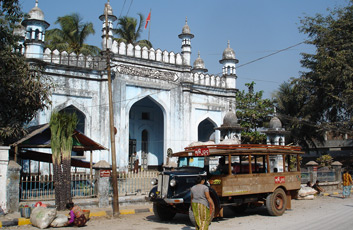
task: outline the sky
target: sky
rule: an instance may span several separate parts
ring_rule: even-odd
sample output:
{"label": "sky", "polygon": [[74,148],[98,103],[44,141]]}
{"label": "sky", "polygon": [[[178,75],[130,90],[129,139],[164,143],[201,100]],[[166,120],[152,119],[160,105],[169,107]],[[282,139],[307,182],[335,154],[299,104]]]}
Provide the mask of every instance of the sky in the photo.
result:
{"label": "sky", "polygon": [[[146,17],[151,10],[150,27],[144,30],[140,39],[148,39],[148,34],[155,50],[159,48],[164,51],[181,53],[181,40],[177,37],[182,31],[186,18],[191,31],[195,36],[191,41],[192,51],[191,64],[196,60],[199,51],[201,57],[204,61],[209,74],[221,75],[222,66],[218,61],[222,59],[222,55],[229,39],[231,48],[235,51],[236,57],[239,61],[237,65],[237,89],[246,90],[245,83],[256,82],[255,91],[264,91],[264,98],[271,98],[272,93],[276,91],[281,83],[300,76],[300,71],[307,71],[300,66],[301,53],[311,53],[315,51],[313,47],[305,44],[298,44],[309,38],[304,34],[300,33],[298,28],[301,24],[300,19],[306,16],[314,16],[318,13],[324,15],[328,14],[327,8],[342,7],[348,5],[348,0],[109,0],[114,13],[117,17],[126,16],[138,18],[138,13],[142,13]],[[39,7],[44,13],[45,19],[51,26],[47,29],[59,28],[55,22],[58,17],[74,13],[79,13],[85,22],[92,22],[96,33],[88,38],[86,43],[97,46],[101,48],[101,35],[102,23],[98,17],[103,14],[104,5],[108,0],[39,0]],[[20,0],[23,12],[28,12],[35,6],[35,0]]]}

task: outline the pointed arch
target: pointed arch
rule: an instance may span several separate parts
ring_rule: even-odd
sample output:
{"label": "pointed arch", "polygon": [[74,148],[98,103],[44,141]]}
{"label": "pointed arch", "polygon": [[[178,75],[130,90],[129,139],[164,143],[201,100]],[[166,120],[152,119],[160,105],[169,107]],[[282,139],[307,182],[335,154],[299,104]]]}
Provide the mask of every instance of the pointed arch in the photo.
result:
{"label": "pointed arch", "polygon": [[73,102],[67,102],[56,106],[53,110],[60,111],[65,110],[63,109],[69,108],[69,110],[76,111],[81,114],[79,115],[82,116],[82,121],[78,121],[82,123],[83,127],[78,130],[86,134],[89,132],[90,128],[90,116],[88,112],[84,106],[81,106]]}
{"label": "pointed arch", "polygon": [[[136,140],[136,150],[138,155],[142,154],[146,152],[147,156],[147,162],[148,166],[157,166],[163,164],[164,160],[164,155],[165,143],[164,143],[166,131],[165,129],[166,125],[165,110],[162,105],[158,102],[151,96],[146,96],[139,100],[135,100],[133,104],[130,103],[126,106],[130,109],[126,110],[129,114],[129,132],[130,140]],[[143,159],[140,161],[143,162]]]}
{"label": "pointed arch", "polygon": [[198,141],[203,141],[201,142],[209,141],[211,136],[215,131],[214,128],[217,127],[215,122],[211,119],[209,117],[205,119],[198,124]]}

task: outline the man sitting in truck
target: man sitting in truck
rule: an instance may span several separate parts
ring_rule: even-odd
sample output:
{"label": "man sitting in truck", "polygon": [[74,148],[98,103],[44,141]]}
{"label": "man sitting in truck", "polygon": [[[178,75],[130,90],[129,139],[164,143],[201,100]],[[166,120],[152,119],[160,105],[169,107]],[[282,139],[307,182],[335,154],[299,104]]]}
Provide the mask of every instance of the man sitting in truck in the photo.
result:
{"label": "man sitting in truck", "polygon": [[228,174],[228,165],[225,164],[225,159],[226,158],[223,157],[219,158],[219,163],[216,169],[212,174],[215,175],[219,175]]}

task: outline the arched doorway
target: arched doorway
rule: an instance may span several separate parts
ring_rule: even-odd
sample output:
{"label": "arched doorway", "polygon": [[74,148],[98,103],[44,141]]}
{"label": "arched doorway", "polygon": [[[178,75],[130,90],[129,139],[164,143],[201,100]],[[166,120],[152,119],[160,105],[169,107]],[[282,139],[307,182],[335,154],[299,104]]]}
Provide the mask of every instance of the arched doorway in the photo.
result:
{"label": "arched doorway", "polygon": [[198,141],[202,141],[203,142],[208,141],[210,140],[210,136],[215,132],[214,128],[216,127],[214,123],[212,123],[208,118],[199,123],[198,128]]}
{"label": "arched doorway", "polygon": [[136,150],[137,155],[141,166],[144,164],[148,165],[149,167],[158,166],[163,164],[164,154],[164,117],[163,112],[159,104],[154,101],[151,97],[146,97],[134,103],[131,108],[129,114],[129,134],[130,140],[128,141],[134,140],[136,144],[133,146]]}

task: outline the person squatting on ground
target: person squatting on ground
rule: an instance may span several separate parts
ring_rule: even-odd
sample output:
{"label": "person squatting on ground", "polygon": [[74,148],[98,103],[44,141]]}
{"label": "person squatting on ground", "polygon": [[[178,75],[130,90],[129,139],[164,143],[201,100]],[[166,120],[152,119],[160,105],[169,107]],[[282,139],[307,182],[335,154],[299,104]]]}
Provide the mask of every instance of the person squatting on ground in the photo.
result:
{"label": "person squatting on ground", "polygon": [[311,187],[314,188],[318,193],[319,195],[320,193],[326,191],[324,189],[319,186],[319,180],[315,181],[317,182]]}
{"label": "person squatting on ground", "polygon": [[67,226],[75,226],[80,227],[85,225],[87,221],[87,220],[83,212],[80,207],[71,202],[72,203],[67,203],[66,208],[70,210],[69,217],[70,215],[70,218],[66,225]]}
{"label": "person squatting on ground", "polygon": [[213,201],[210,196],[209,192],[209,188],[205,185],[204,186],[205,180],[200,176],[198,176],[196,182],[197,184],[192,187],[191,190],[191,205],[193,213],[195,218],[196,224],[196,230],[208,230],[208,227],[211,220],[211,215],[214,209],[214,205]]}
{"label": "person squatting on ground", "polygon": [[351,175],[348,172],[348,170],[345,170],[343,175],[342,176],[343,187],[342,196],[343,199],[349,197],[350,197],[351,190],[352,184],[353,183]]}

